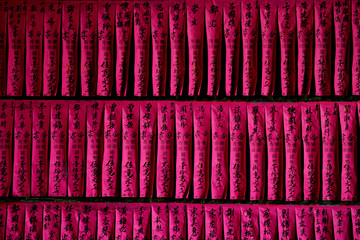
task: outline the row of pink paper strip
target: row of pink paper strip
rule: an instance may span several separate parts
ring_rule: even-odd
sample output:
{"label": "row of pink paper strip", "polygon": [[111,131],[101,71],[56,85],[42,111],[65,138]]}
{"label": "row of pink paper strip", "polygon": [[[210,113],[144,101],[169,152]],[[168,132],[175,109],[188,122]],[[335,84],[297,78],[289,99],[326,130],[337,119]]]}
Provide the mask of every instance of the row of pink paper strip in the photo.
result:
{"label": "row of pink paper strip", "polygon": [[[360,95],[360,5],[357,0],[338,0],[334,1],[310,0],[288,0],[284,1],[266,0],[255,1],[249,0],[223,0],[125,1],[78,1],[48,2],[44,3],[40,0],[33,0],[26,4],[22,1],[0,2],[0,95],[18,96],[22,95],[24,81],[26,96],[53,96],[57,94],[61,76],[61,96],[73,96],[78,92],[83,96],[96,95],[107,96],[112,94],[113,88],[118,96],[126,96],[129,77],[134,80],[134,96],[144,96],[148,95],[148,83],[152,79],[153,96],[165,96],[168,65],[170,73],[170,95],[182,95],[186,71],[185,63],[188,62],[188,94],[191,96],[200,94],[204,73],[204,38],[206,28],[207,54],[207,95],[213,96],[219,94],[220,81],[224,81],[226,95],[232,96],[237,95],[239,78],[239,66],[242,61],[242,95],[247,96],[254,95],[258,79],[257,71],[261,71],[261,94],[266,96],[273,95],[275,86],[281,87],[281,94],[285,96],[300,95],[309,95],[314,75],[315,94],[320,96],[337,95],[347,95],[350,90],[353,95]],[[134,53],[134,73],[129,73],[130,57]],[[186,33],[188,38],[189,60],[185,59],[185,45]],[[276,56],[277,37],[280,39],[280,56]],[[170,64],[167,63],[167,47],[170,40]],[[225,68],[225,79],[221,80],[221,67]],[[280,73],[276,73],[276,62],[280,62]],[[79,77],[81,82],[81,90],[77,90],[77,81]],[[261,37],[262,51],[258,51],[258,42]],[[226,47],[225,53],[221,54],[223,40]],[[225,65],[221,66],[222,56],[226,58]],[[332,49],[332,39],[335,39],[335,49]],[[150,56],[150,41],[152,41],[152,56]],[[354,52],[350,53],[351,38]],[[131,53],[132,41],[135,52]],[[276,83],[276,79],[280,79],[281,83]],[[240,54],[243,58],[240,62]]]}
{"label": "row of pink paper strip", "polygon": [[14,197],[44,196],[59,197],[81,197],[85,193],[87,197],[111,196],[132,197],[152,197],[155,184],[157,197],[188,198],[190,193],[195,198],[227,199],[230,191],[230,199],[245,199],[246,191],[250,191],[250,200],[281,200],[292,201],[309,200],[354,201],[358,200],[357,156],[358,102],[247,103],[243,102],[192,102],[150,101],[43,101],[1,100],[0,108],[0,196],[8,196],[11,189]]}
{"label": "row of pink paper strip", "polygon": [[0,207],[0,238],[9,240],[28,239],[62,240],[109,239],[189,239],[198,240],[205,239],[209,240],[271,239],[314,239],[318,240],[329,239],[341,240],[346,239],[360,239],[360,206],[341,206],[273,205],[197,204],[169,203],[21,203],[3,204]]}

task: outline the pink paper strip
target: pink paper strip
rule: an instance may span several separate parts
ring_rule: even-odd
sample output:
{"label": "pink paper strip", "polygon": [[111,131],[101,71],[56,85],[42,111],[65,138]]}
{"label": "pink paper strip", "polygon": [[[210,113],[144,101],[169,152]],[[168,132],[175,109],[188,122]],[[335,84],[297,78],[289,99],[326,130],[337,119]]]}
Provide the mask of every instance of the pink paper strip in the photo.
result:
{"label": "pink paper strip", "polygon": [[14,129],[14,154],[13,185],[13,197],[30,197],[30,184],[31,154],[32,138],[31,140],[32,118],[32,103],[29,101],[17,101],[15,104]]}
{"label": "pink paper strip", "polygon": [[357,147],[358,149],[357,138],[358,134],[357,131],[358,127],[357,116],[357,102],[339,102],[339,112],[341,132],[342,148],[341,184],[341,201],[357,201],[357,192],[358,188],[357,179],[358,181],[357,172]]}
{"label": "pink paper strip", "polygon": [[170,96],[181,96],[182,94],[184,84],[185,72],[185,45],[186,14],[186,7],[185,0],[176,0],[168,2],[169,6],[169,16],[170,40],[171,56],[170,79]]}
{"label": "pink paper strip", "polygon": [[230,133],[229,140],[230,153],[229,166],[230,190],[230,199],[245,200],[246,188],[246,154],[247,124],[246,103],[240,103],[234,102],[231,104],[229,104],[229,129]]}
{"label": "pink paper strip", "polygon": [[79,214],[79,240],[94,240],[96,239],[96,235],[97,215],[97,204],[95,203],[85,203],[87,204],[82,204],[80,205]]}
{"label": "pink paper strip", "polygon": [[267,188],[268,192],[267,196],[267,200],[283,200],[283,176],[284,162],[283,151],[284,149],[283,144],[284,140],[283,131],[283,103],[270,103],[265,105],[265,124],[266,128],[267,150],[268,159],[267,182]]}
{"label": "pink paper strip", "polygon": [[98,62],[98,72],[97,91],[97,95],[104,96],[110,96],[112,91],[114,70],[113,67],[113,47],[114,36],[115,12],[115,4],[111,1],[98,1],[98,39],[99,43]]}
{"label": "pink paper strip", "polygon": [[322,239],[333,239],[332,214],[331,207],[323,206],[315,206],[314,209],[314,223],[315,239],[319,240]]}
{"label": "pink paper strip", "polygon": [[186,229],[187,223],[186,219],[187,215],[187,205],[183,203],[169,203],[169,235],[170,239],[179,240],[185,240],[187,235],[186,234]]}
{"label": "pink paper strip", "polygon": [[360,207],[358,206],[352,206],[351,209],[352,227],[353,239],[355,240],[359,240],[360,238]]}
{"label": "pink paper strip", "polygon": [[298,96],[306,96],[310,94],[311,82],[312,82],[313,68],[314,62],[313,56],[313,52],[314,24],[314,4],[312,0],[303,0],[296,3],[296,13],[297,41],[297,49],[298,55],[297,66]]}
{"label": "pink paper strip", "polygon": [[169,211],[168,204],[166,203],[152,203],[151,206],[151,212],[152,232],[152,239],[169,239]]}
{"label": "pink paper strip", "polygon": [[260,19],[261,25],[262,47],[262,74],[261,95],[266,96],[272,96],[274,93],[276,74],[276,53],[277,23],[276,25],[277,17],[277,5],[276,1],[270,0],[261,0],[260,3]]}
{"label": "pink paper strip", "polygon": [[277,228],[278,230],[277,213],[277,209],[276,205],[266,205],[262,206],[259,206],[259,225],[260,239],[266,240],[277,239],[278,233]]}
{"label": "pink paper strip", "polygon": [[300,104],[296,103],[286,103],[283,105],[284,125],[285,154],[285,197],[286,201],[300,201],[302,192],[302,184],[301,177],[302,179],[301,160],[301,108]]}
{"label": "pink paper strip", "polygon": [[209,121],[211,114],[211,104],[202,102],[194,102],[193,109],[194,107],[193,116],[194,138],[194,173],[193,177],[194,199],[204,199],[208,196],[209,188],[209,183],[210,175],[209,171],[210,145],[211,136],[210,125],[211,121]]}
{"label": "pink paper strip", "polygon": [[147,1],[136,1],[134,4],[134,40],[135,50],[134,83],[134,96],[147,96],[148,89],[149,75],[149,60],[150,38],[150,33],[151,29],[150,25],[151,15],[150,3]]}
{"label": "pink paper strip", "polygon": [[60,41],[61,31],[60,27],[61,25],[62,7],[63,7],[61,2],[45,2],[44,23],[44,56],[43,79],[43,96],[55,96],[58,91],[60,64]]}
{"label": "pink paper strip", "polygon": [[25,204],[23,203],[12,203],[8,205],[7,210],[6,231],[6,237],[5,239],[9,240],[13,240],[24,239],[25,218]]}
{"label": "pink paper strip", "polygon": [[86,110],[87,114],[87,140],[86,179],[86,197],[99,197],[101,194],[101,169],[103,157],[103,142],[104,130],[103,126],[104,120],[103,118],[104,114],[104,102],[98,101],[87,102]]}
{"label": "pink paper strip", "polygon": [[258,61],[257,57],[258,53],[258,39],[259,17],[259,6],[258,1],[247,0],[243,0],[241,3],[241,26],[243,49],[243,74],[242,78],[243,94],[245,96],[252,96],[255,94],[257,82],[257,75]]}
{"label": "pink paper strip", "polygon": [[97,6],[96,2],[85,2],[81,3],[80,10],[80,31],[81,61],[80,71],[81,85],[81,96],[95,96],[97,77],[97,10],[98,6]]}
{"label": "pink paper strip", "polygon": [[138,170],[139,158],[138,154],[139,140],[139,106],[137,102],[125,102],[122,106],[122,146],[122,152],[121,175],[121,197],[138,197]]}
{"label": "pink paper strip", "polygon": [[152,49],[152,80],[153,96],[165,96],[166,83],[167,63],[167,44],[169,24],[169,10],[168,1],[150,1],[151,15],[151,23]]}
{"label": "pink paper strip", "polygon": [[204,228],[205,220],[204,205],[200,204],[187,204],[187,239],[192,240],[196,240],[205,239],[205,230]]}
{"label": "pink paper strip", "polygon": [[61,203],[44,203],[43,208],[43,234],[42,236],[43,240],[59,240],[60,238],[61,215]]}
{"label": "pink paper strip", "polygon": [[68,141],[69,141],[68,150],[68,197],[80,197],[84,196],[85,176],[85,138],[86,132],[85,128],[86,110],[86,105],[79,102],[70,102],[69,104]]}
{"label": "pink paper strip", "polygon": [[151,229],[150,222],[150,217],[151,205],[142,203],[141,204],[137,203],[138,204],[133,204],[134,208],[133,223],[133,239],[151,239],[151,235],[150,233]]}
{"label": "pink paper strip", "polygon": [[49,163],[48,155],[49,151],[48,148],[50,131],[49,133],[50,113],[50,103],[42,101],[33,101],[32,126],[32,148],[31,171],[31,196],[42,197],[46,197],[48,188],[48,161]]}
{"label": "pink paper strip", "polygon": [[54,197],[65,197],[67,194],[67,134],[68,112],[68,103],[63,101],[57,101],[51,103],[50,116],[50,150],[49,173],[49,196]]}
{"label": "pink paper strip", "polygon": [[220,204],[206,204],[205,207],[205,239],[212,240],[210,239],[218,240],[222,240],[223,238],[223,226],[222,213],[222,209]]}
{"label": "pink paper strip", "polygon": [[240,205],[235,205],[225,204],[227,205],[222,205],[223,221],[224,226],[223,224],[224,231],[223,229],[224,235],[224,239],[227,240],[240,240],[240,227],[239,229],[240,223],[241,213],[241,209]]}
{"label": "pink paper strip", "polygon": [[307,239],[312,240],[314,239],[314,216],[313,207],[311,206],[296,206],[295,209],[295,214],[296,226],[297,236],[299,240],[303,240]]}
{"label": "pink paper strip", "polygon": [[1,239],[5,239],[6,235],[5,229],[6,230],[7,213],[7,203],[1,203],[0,206],[0,237]]}
{"label": "pink paper strip", "polygon": [[115,76],[116,78],[116,90],[117,96],[126,96],[127,92],[128,81],[129,75],[129,64],[130,54],[131,40],[133,28],[133,19],[134,3],[131,1],[121,1],[123,2],[116,3],[115,18],[116,27],[115,31],[116,35],[116,45],[117,47]]}
{"label": "pink paper strip", "polygon": [[121,106],[120,102],[105,102],[104,111],[105,109],[104,118],[104,148],[102,168],[102,196],[118,197],[119,181],[120,176],[118,176],[119,172],[121,151],[120,147],[121,145]]}
{"label": "pink paper strip", "polygon": [[108,240],[115,239],[115,205],[110,203],[99,203],[98,206],[97,228],[97,239],[102,240]]}
{"label": "pink paper strip", "polygon": [[248,103],[247,108],[248,126],[250,153],[250,200],[263,200],[265,192],[265,134],[264,111],[264,107],[262,104],[252,103]]}
{"label": "pink paper strip", "polygon": [[7,45],[7,17],[8,19],[7,12],[7,2],[1,2],[0,5],[0,96],[4,96],[6,95],[7,75],[7,62],[6,64],[7,58],[7,53],[6,49]]}
{"label": "pink paper strip", "polygon": [[157,103],[152,102],[142,101],[140,105],[140,158],[139,179],[139,183],[140,197],[152,197],[153,193],[153,189],[155,170],[155,154],[156,132]]}
{"label": "pink paper strip", "polygon": [[61,217],[61,240],[68,240],[77,239],[79,231],[79,204],[77,203],[64,203],[62,204]]}
{"label": "pink paper strip", "polygon": [[13,135],[14,113],[14,105],[12,101],[2,100],[0,103],[0,150],[1,148],[0,155],[0,197],[6,197],[9,195],[10,187],[12,179],[12,167],[13,157],[12,153],[13,145]]}
{"label": "pink paper strip", "polygon": [[7,96],[21,96],[23,91],[24,80],[25,58],[25,17],[26,11],[25,13],[26,6],[24,2],[20,1],[9,2],[8,13],[8,44],[9,42],[8,50],[7,81]]}
{"label": "pink paper strip", "polygon": [[43,214],[43,204],[41,203],[26,203],[25,218],[25,223],[24,238],[27,239],[42,239],[42,230],[43,222],[42,224]]}
{"label": "pink paper strip", "polygon": [[315,26],[315,48],[314,65],[315,87],[315,95],[320,96],[327,96],[331,95],[331,47],[332,25],[332,1],[314,0]]}
{"label": "pink paper strip", "polygon": [[189,51],[189,88],[188,95],[192,96],[196,96],[200,94],[201,87],[203,78],[203,56],[204,34],[204,18],[205,20],[204,0],[186,0],[187,22],[187,32]]}
{"label": "pink paper strip", "polygon": [[208,59],[208,82],[207,95],[212,96],[217,96],[219,92],[220,83],[221,77],[221,57],[222,35],[222,25],[223,17],[222,19],[223,12],[222,5],[223,7],[222,1],[212,0],[205,2],[205,22],[207,39]]}
{"label": "pink paper strip", "polygon": [[241,208],[241,221],[240,225],[241,239],[251,239],[256,240],[254,239],[259,239],[259,226],[258,221],[259,209],[258,211],[259,206],[257,205],[243,205]]}
{"label": "pink paper strip", "polygon": [[157,106],[158,110],[157,115],[157,152],[156,175],[156,189],[157,197],[172,197],[174,190],[174,163],[173,159],[174,153],[175,121],[175,102],[167,102],[159,101]]}
{"label": "pink paper strip", "polygon": [[224,25],[223,23],[225,42],[226,49],[225,76],[225,90],[227,96],[236,96],[238,91],[239,71],[240,40],[240,31],[241,23],[240,25],[241,11],[241,3],[234,0],[230,0],[232,1],[224,2],[223,8],[223,17]]}
{"label": "pink paper strip", "polygon": [[77,82],[77,78],[78,66],[77,62],[78,54],[78,46],[79,24],[79,14],[80,4],[75,1],[69,1],[63,3],[62,19],[62,80],[62,87],[61,96],[74,96],[76,92]]}
{"label": "pink paper strip", "polygon": [[192,175],[192,165],[191,167],[192,159],[192,143],[193,145],[192,136],[192,127],[193,125],[192,121],[193,109],[192,103],[188,102],[178,102],[175,104],[176,130],[176,168],[175,185],[176,191],[175,198],[188,198],[190,190]]}
{"label": "pink paper strip", "polygon": [[128,239],[129,240],[134,238],[132,238],[133,230],[133,211],[132,204],[122,203],[124,204],[117,204],[116,209],[115,231],[115,239],[124,239],[124,240]]}
{"label": "pink paper strip", "polygon": [[278,231],[279,229],[279,239],[295,239],[296,234],[295,215],[295,207],[293,206],[278,206],[277,209]]}
{"label": "pink paper strip", "polygon": [[333,227],[334,235],[334,239],[337,240],[348,239],[352,239],[352,222],[351,224],[352,219],[351,212],[351,208],[348,206],[343,205],[345,206],[333,206],[332,209]]}
{"label": "pink paper strip", "polygon": [[303,183],[304,201],[315,201],[319,200],[320,190],[320,162],[321,146],[320,139],[321,141],[320,124],[320,107],[318,103],[301,103],[301,110],[302,132],[303,153],[304,161],[304,166],[303,164],[304,172],[304,179]]}
{"label": "pink paper strip", "polygon": [[229,111],[227,103],[211,103],[211,114],[212,156],[211,179],[211,191],[212,199],[225,199],[227,195],[228,185],[229,180],[228,177],[228,156],[229,134]]}
{"label": "pink paper strip", "polygon": [[352,76],[352,94],[355,95],[360,95],[360,3],[359,5],[357,1],[351,1],[351,9],[352,31],[352,40],[353,44],[352,57],[352,70],[351,68]]}

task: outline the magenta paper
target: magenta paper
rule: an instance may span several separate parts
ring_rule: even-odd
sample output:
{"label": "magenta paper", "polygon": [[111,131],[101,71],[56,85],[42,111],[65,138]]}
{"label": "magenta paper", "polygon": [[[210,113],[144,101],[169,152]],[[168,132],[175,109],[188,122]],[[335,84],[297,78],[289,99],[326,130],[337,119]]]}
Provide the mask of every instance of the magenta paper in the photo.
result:
{"label": "magenta paper", "polygon": [[62,22],[62,60],[62,87],[61,96],[74,96],[76,92],[78,66],[77,62],[78,54],[78,46],[79,24],[79,15],[80,3],[72,1],[68,1],[63,3]]}
{"label": "magenta paper", "polygon": [[7,45],[7,17],[8,19],[7,12],[7,2],[1,2],[0,5],[0,96],[4,96],[6,95],[7,75],[7,69],[6,60],[7,53],[6,49]]}
{"label": "magenta paper", "polygon": [[121,106],[120,102],[108,101],[110,102],[105,102],[104,111],[104,149],[102,167],[102,196],[118,197],[119,181],[120,176],[118,176],[119,172],[121,151],[120,147],[121,145]]}
{"label": "magenta paper", "polygon": [[283,131],[283,103],[270,103],[265,105],[265,123],[266,131],[268,163],[267,176],[267,200],[283,200],[283,176],[284,162],[283,151],[284,149],[283,144],[284,140]]}
{"label": "magenta paper", "polygon": [[51,103],[50,114],[50,150],[49,173],[49,191],[48,195],[51,197],[65,197],[67,194],[67,134],[68,112],[68,103],[63,101],[55,101]]}
{"label": "magenta paper", "polygon": [[43,223],[42,225],[43,208],[43,204],[41,203],[26,203],[25,216],[25,228],[24,233],[25,239],[42,239],[42,229]]}
{"label": "magenta paper", "polygon": [[229,181],[228,176],[228,156],[229,134],[229,111],[228,104],[223,102],[224,103],[211,103],[211,118],[212,154],[211,181],[211,194],[212,199],[225,199],[227,194],[228,184]]}
{"label": "magenta paper", "polygon": [[191,167],[192,159],[192,137],[193,131],[192,127],[193,123],[192,124],[193,107],[191,102],[178,102],[175,104],[176,140],[176,172],[175,185],[176,191],[175,198],[188,198],[189,193],[191,184],[192,174],[192,165]]}
{"label": "magenta paper", "polygon": [[139,104],[136,102],[125,102],[122,106],[122,150],[121,173],[121,197],[138,197],[138,170],[139,158],[138,154],[139,140]]}
{"label": "magenta paper", "polygon": [[187,239],[192,240],[196,240],[205,239],[205,214],[204,205],[200,204],[187,204]]}
{"label": "magenta paper", "polygon": [[235,0],[231,0],[223,3],[223,25],[225,41],[226,50],[225,75],[225,90],[227,96],[236,96],[238,91],[239,71],[239,65],[240,43],[240,31],[241,23],[240,25],[241,11],[241,3]]}
{"label": "magenta paper", "polygon": [[259,239],[259,226],[258,222],[259,210],[258,211],[259,206],[257,205],[244,205],[242,206],[241,207],[241,221],[240,225],[241,239],[251,239],[256,240],[254,239]]}
{"label": "magenta paper", "polygon": [[32,101],[17,101],[15,104],[14,127],[14,153],[13,162],[14,160],[13,169],[13,197],[30,197],[30,185],[31,153],[32,141],[31,137],[32,125]]}
{"label": "magenta paper", "polygon": [[189,88],[188,95],[192,96],[196,96],[200,94],[201,87],[203,78],[203,52],[204,38],[204,34],[205,4],[205,0],[186,0],[187,22],[187,30],[189,50]]}
{"label": "magenta paper", "polygon": [[301,201],[302,188],[301,179],[302,179],[301,160],[301,105],[298,103],[286,103],[283,105],[284,127],[285,155],[285,201]]}
{"label": "magenta paper", "polygon": [[21,96],[23,91],[24,80],[25,58],[25,17],[26,11],[25,13],[26,6],[24,2],[20,1],[9,2],[8,9],[8,44],[9,42],[8,50],[7,81],[7,96]]}
{"label": "magenta paper", "polygon": [[149,75],[149,60],[150,38],[150,28],[151,14],[150,3],[147,1],[136,1],[134,4],[134,38],[135,52],[134,81],[134,96],[147,96],[148,89]]}
{"label": "magenta paper", "polygon": [[44,3],[40,1],[34,2],[27,2],[26,9],[26,69],[25,75],[26,77],[26,96],[40,96],[42,84],[42,68],[43,64],[42,60],[43,31],[43,27]]}
{"label": "magenta paper", "polygon": [[353,47],[352,54],[353,52],[352,61],[352,70],[351,68],[352,76],[352,95],[360,95],[360,4],[358,4],[358,1],[351,1],[352,4],[351,9],[352,31],[352,37]]}
{"label": "magenta paper", "polygon": [[295,207],[293,206],[279,206],[278,208],[277,206],[277,211],[278,229],[279,239],[295,239],[296,234],[295,215]]}
{"label": "magenta paper", "polygon": [[167,44],[169,24],[169,10],[168,1],[150,1],[151,11],[151,23],[152,49],[152,82],[153,96],[165,96],[166,83],[167,61]]}
{"label": "magenta paper", "polygon": [[246,153],[247,125],[246,102],[234,102],[228,105],[229,107],[229,142],[230,154],[229,161],[230,195],[230,199],[245,200],[246,186]]}
{"label": "magenta paper", "polygon": [[64,203],[62,204],[61,217],[61,240],[68,240],[77,239],[79,230],[78,225],[79,227],[79,204],[77,203],[72,203],[68,202],[70,203]]}
{"label": "magenta paper", "polygon": [[187,214],[187,205],[183,203],[169,203],[169,238],[173,240],[185,240],[186,238],[186,228],[187,224],[186,220]]}
{"label": "magenta paper", "polygon": [[281,88],[283,96],[295,96],[296,78],[296,69],[295,50],[296,28],[296,15],[295,0],[286,0],[278,3],[278,20],[279,32],[281,55]]}
{"label": "magenta paper", "polygon": [[56,240],[60,239],[60,235],[61,215],[61,203],[44,203],[43,208],[43,225],[42,230],[43,228],[43,234],[42,236],[43,240]]}
{"label": "magenta paper", "polygon": [[329,102],[321,102],[320,105],[320,117],[321,121],[322,141],[322,149],[323,153],[322,166],[322,200],[330,200],[334,201],[339,199],[339,190],[340,185],[339,172],[339,130],[339,112],[337,103]]}
{"label": "magenta paper", "polygon": [[1,203],[0,206],[0,237],[1,239],[5,239],[6,234],[5,232],[6,228],[7,212],[7,204],[5,203]]}
{"label": "magenta paper", "polygon": [[6,237],[5,239],[9,240],[13,240],[24,239],[25,217],[25,210],[26,204],[24,203],[11,203],[7,206],[7,210],[6,231]]}
{"label": "magenta paper", "polygon": [[305,201],[315,201],[319,200],[320,188],[320,160],[321,146],[320,139],[321,141],[320,128],[320,107],[318,103],[308,102],[310,103],[301,103],[301,114],[302,136],[304,165],[303,166],[304,171],[303,192]]}
{"label": "magenta paper", "polygon": [[334,239],[337,240],[348,239],[352,239],[352,234],[351,230],[352,226],[351,209],[350,207],[343,205],[345,206],[336,206],[332,207],[333,228],[334,234]]}
{"label": "magenta paper", "polygon": [[298,96],[306,96],[310,94],[310,89],[312,80],[313,68],[313,52],[314,22],[314,4],[312,0],[302,0],[298,2],[295,2],[296,8],[296,16],[297,38],[297,51],[298,55],[297,62],[297,76]]}
{"label": "magenta paper", "polygon": [[273,0],[260,0],[260,18],[261,26],[262,48],[262,70],[261,95],[266,96],[271,96],[274,94],[276,71],[276,48],[277,26],[277,2]]}
{"label": "magenta paper", "polygon": [[250,161],[250,200],[263,200],[265,192],[265,147],[265,131],[264,108],[263,104],[253,103],[248,103],[247,107],[248,127],[249,139]]}
{"label": "magenta paper", "polygon": [[81,96],[95,96],[97,77],[97,10],[98,6],[97,6],[96,2],[85,2],[81,3],[80,10],[80,32],[81,62],[80,70],[81,86]]}
{"label": "magenta paper", "polygon": [[152,197],[153,193],[154,178],[155,164],[155,150],[156,136],[157,106],[156,102],[152,102],[142,101],[140,104],[140,156],[139,183],[140,197]]}
{"label": "magenta paper", "polygon": [[150,204],[142,203],[135,203],[137,204],[132,204],[134,205],[133,224],[133,239],[145,239],[143,240],[151,239],[151,235],[150,230],[151,232],[151,227],[150,220],[151,222],[150,216],[151,206]]}
{"label": "magenta paper", "polygon": [[79,232],[78,239],[81,240],[94,240],[96,239],[96,235],[97,205],[96,203],[85,203],[87,204],[82,204],[79,208]]}
{"label": "magenta paper", "polygon": [[209,188],[209,184],[210,175],[209,171],[210,157],[210,145],[211,135],[210,126],[211,106],[210,102],[206,103],[202,102],[194,102],[193,105],[194,112],[193,110],[194,144],[194,173],[193,178],[194,198],[197,199],[199,198],[204,199],[208,196]]}
{"label": "magenta paper", "polygon": [[115,227],[115,239],[120,240],[128,240],[132,239],[133,229],[133,213],[132,204],[123,203],[121,204],[117,204],[116,206]]}
{"label": "magenta paper", "polygon": [[341,184],[341,201],[357,201],[357,191],[358,187],[357,182],[357,135],[358,137],[357,131],[358,127],[357,116],[357,102],[339,102],[339,112],[341,132],[342,149]]}
{"label": "magenta paper", "polygon": [[332,1],[314,0],[315,24],[315,47],[314,66],[315,86],[315,95],[320,96],[327,96],[331,95],[331,47],[332,25]]}
{"label": "magenta paper", "polygon": [[70,102],[69,105],[68,139],[68,191],[68,197],[81,197],[84,195],[85,177],[85,133],[86,105],[79,101],[75,102]]}
{"label": "magenta paper", "polygon": [[174,190],[174,163],[173,159],[174,153],[174,138],[175,133],[174,129],[175,127],[175,102],[169,102],[159,101],[157,107],[157,146],[156,179],[156,189],[157,197],[172,197]]}
{"label": "magenta paper", "polygon": [[115,204],[109,203],[99,203],[98,206],[97,228],[97,239],[100,240],[110,240],[115,238],[115,210],[116,212]]}
{"label": "magenta paper", "polygon": [[352,227],[353,239],[358,240],[360,239],[360,207],[358,206],[352,206],[351,209]]}
{"label": "magenta paper", "polygon": [[219,92],[220,83],[221,77],[221,57],[222,35],[223,10],[222,8],[223,6],[222,1],[214,0],[210,0],[205,2],[205,18],[206,34],[208,54],[208,80],[207,95],[212,96],[217,96]]}
{"label": "magenta paper", "polygon": [[314,216],[313,207],[311,206],[296,206],[295,209],[295,216],[296,226],[297,236],[299,240],[313,240],[314,238]]}
{"label": "magenta paper", "polygon": [[62,6],[61,2],[45,2],[44,23],[44,56],[43,79],[43,96],[54,96],[57,94],[59,81],[60,55],[60,40],[61,32],[60,25],[61,27]]}
{"label": "magenta paper", "polygon": [[114,38],[115,10],[115,3],[112,1],[98,1],[98,39],[99,43],[98,50],[98,72],[97,91],[97,95],[104,96],[110,96],[112,91],[114,70],[113,65],[113,47]]}
{"label": "magenta paper", "polygon": [[223,221],[223,225],[224,239],[227,240],[240,240],[240,227],[239,229],[241,214],[241,209],[240,205],[235,205],[225,204],[227,205],[222,205]]}
{"label": "magenta paper", "polygon": [[151,209],[152,235],[152,239],[156,240],[163,239],[169,239],[169,231],[168,233],[169,227],[169,211],[168,204],[166,203],[152,203],[151,205]]}
{"label": "magenta paper", "polygon": [[31,175],[31,196],[35,197],[46,197],[48,188],[48,155],[49,151],[48,148],[50,131],[49,133],[50,113],[50,103],[43,101],[33,101],[32,110],[32,144]]}
{"label": "magenta paper", "polygon": [[314,209],[314,224],[315,238],[316,240],[327,239],[333,239],[332,212],[331,207],[321,206],[316,206],[312,209]]}
{"label": "magenta paper", "polygon": [[335,36],[335,62],[334,83],[335,95],[340,96],[344,96],[348,94],[349,87],[349,83],[350,49],[350,35],[351,27],[351,4],[349,0],[334,0],[333,3],[334,18]]}
{"label": "magenta paper", "polygon": [[86,197],[97,197],[101,195],[101,169],[103,157],[103,144],[104,130],[103,126],[104,120],[104,102],[98,101],[89,101],[87,103],[86,110],[87,114],[86,119],[87,151],[86,156],[87,156],[86,163]]}
{"label": "magenta paper", "polygon": [[259,206],[259,231],[260,239],[267,240],[277,239],[278,233],[277,229],[278,224],[277,219],[277,209],[276,205],[266,205],[262,206]]}
{"label": "magenta paper", "polygon": [[223,224],[222,213],[222,209],[220,204],[206,204],[205,207],[205,239],[223,240]]}
{"label": "magenta paper", "polygon": [[0,197],[7,197],[9,193],[12,179],[12,165],[13,157],[12,153],[13,145],[13,128],[14,120],[13,122],[14,114],[14,105],[12,101],[6,100],[2,100],[0,103],[0,122],[3,124],[0,124],[0,160]]}
{"label": "magenta paper", "polygon": [[116,90],[117,96],[126,96],[127,92],[128,81],[129,75],[129,64],[130,54],[131,40],[133,24],[133,15],[134,5],[132,1],[123,1],[116,3],[115,18],[116,30],[115,28],[116,40],[116,66],[115,70],[116,86]]}
{"label": "magenta paper", "polygon": [[255,93],[257,81],[258,61],[257,57],[258,53],[258,39],[259,17],[259,6],[258,1],[247,0],[243,0],[241,3],[241,26],[243,49],[243,73],[242,77],[243,95],[246,96],[253,96]]}
{"label": "magenta paper", "polygon": [[171,55],[170,78],[170,96],[181,96],[182,94],[184,84],[185,72],[185,46],[186,12],[186,7],[185,0],[168,1],[169,7],[169,15],[170,41]]}

